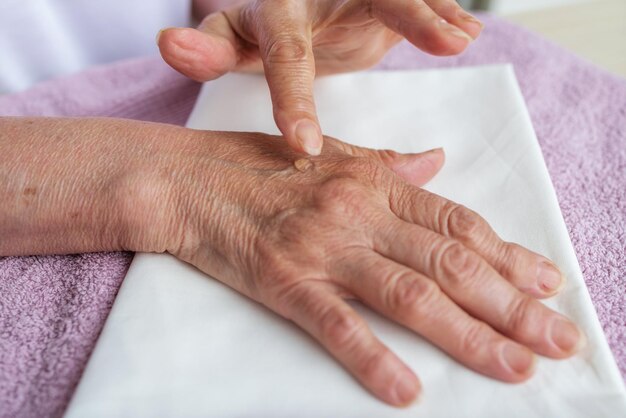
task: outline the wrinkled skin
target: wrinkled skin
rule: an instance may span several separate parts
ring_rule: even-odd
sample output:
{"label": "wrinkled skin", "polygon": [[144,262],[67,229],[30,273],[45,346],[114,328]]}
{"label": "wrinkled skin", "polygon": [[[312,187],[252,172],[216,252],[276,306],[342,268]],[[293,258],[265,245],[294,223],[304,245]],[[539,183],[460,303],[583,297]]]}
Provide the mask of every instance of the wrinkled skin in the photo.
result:
{"label": "wrinkled skin", "polygon": [[377,63],[391,47],[404,38],[426,52],[437,55],[453,55],[463,51],[482,29],[482,24],[451,0],[256,0],[206,17],[197,29],[172,28],[161,31],[158,42],[162,56],[173,68],[198,81],[212,80],[230,71],[265,71],[272,97],[275,119],[278,127],[294,150],[318,156],[323,142],[315,108],[312,87],[315,76],[365,69]]}
{"label": "wrinkled skin", "polygon": [[290,149],[284,139],[261,134],[199,131],[169,125],[107,118],[5,118],[0,118],[0,199],[0,256],[124,250],[171,253],[296,323],[321,343],[355,378],[380,399],[393,405],[406,405],[422,390],[415,374],[377,339],[345,299],[356,299],[430,340],[462,364],[488,376],[508,382],[522,382],[532,374],[535,353],[554,358],[568,358],[582,347],[586,339],[573,323],[536,300],[554,295],[565,284],[562,275],[549,260],[517,245],[503,242],[476,213],[419,188],[439,170],[445,158],[441,149],[415,155],[357,148],[328,137],[322,154],[303,162],[301,155]]}
{"label": "wrinkled skin", "polygon": [[[181,144],[187,158],[167,182],[172,204],[169,219],[178,220],[185,214],[184,228],[178,221],[172,224],[165,249],[299,325],[320,342],[354,377],[379,398],[393,405],[404,405],[412,401],[421,389],[416,375],[373,335],[362,318],[344,300],[356,299],[427,338],[463,364],[485,375],[508,382],[520,382],[532,376],[535,353],[554,358],[565,358],[579,350],[585,338],[573,323],[535,300],[552,295],[564,284],[556,267],[548,259],[514,244],[503,242],[476,213],[417,187],[427,181],[444,163],[441,149],[414,156],[360,149],[327,137],[324,152],[299,171],[292,163],[299,158],[280,138],[257,134],[219,133],[220,140]],[[544,286],[545,272],[560,279],[554,287]]]}
{"label": "wrinkled skin", "polygon": [[[423,50],[438,55],[460,53],[480,31],[480,23],[465,14],[452,0],[316,0],[259,0],[207,17],[198,29],[168,29],[157,40],[164,58],[176,69],[198,80],[210,80],[230,71],[264,71],[272,94],[276,122],[286,139],[257,134],[194,131],[166,125],[112,119],[0,118],[0,193],[7,198],[0,200],[0,256],[120,250],[169,252],[296,323],[314,337],[366,388],[385,402],[400,406],[412,402],[422,389],[416,375],[375,337],[345,299],[356,299],[430,340],[465,366],[505,382],[521,382],[532,375],[535,353],[554,358],[570,357],[584,345],[585,337],[573,323],[535,300],[556,294],[565,282],[551,261],[522,247],[501,241],[482,218],[473,212],[419,188],[444,164],[440,149],[416,156],[360,149],[326,137],[323,152],[311,88],[315,73],[326,74],[365,68],[378,61],[387,49],[404,37]],[[302,151],[316,155],[308,163],[297,163]]]}

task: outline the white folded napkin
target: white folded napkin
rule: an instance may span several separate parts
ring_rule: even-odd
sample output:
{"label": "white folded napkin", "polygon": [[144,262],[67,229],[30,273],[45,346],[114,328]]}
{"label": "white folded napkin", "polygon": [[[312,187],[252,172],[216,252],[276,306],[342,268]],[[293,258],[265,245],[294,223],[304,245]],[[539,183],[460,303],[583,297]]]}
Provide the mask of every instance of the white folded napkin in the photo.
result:
{"label": "white folded napkin", "polygon": [[[415,417],[626,417],[626,392],[588,294],[523,100],[510,65],[475,68],[398,72],[374,72],[336,76],[317,80],[315,90],[321,124],[325,133],[362,146],[416,152],[443,146],[448,157],[445,167],[427,188],[480,212],[505,240],[515,241],[556,261],[569,280],[561,294],[544,303],[576,321],[590,338],[586,350],[565,362],[539,358],[535,376],[526,383],[514,385],[495,381],[467,369],[417,335],[355,303],[376,334],[418,374],[425,388],[420,402],[405,409],[396,409],[378,401],[350,377],[316,342],[291,323],[168,255],[138,254],[134,260],[70,406],[66,417]],[[259,76],[231,75],[205,84],[187,126],[198,129],[276,132],[266,82]]]}

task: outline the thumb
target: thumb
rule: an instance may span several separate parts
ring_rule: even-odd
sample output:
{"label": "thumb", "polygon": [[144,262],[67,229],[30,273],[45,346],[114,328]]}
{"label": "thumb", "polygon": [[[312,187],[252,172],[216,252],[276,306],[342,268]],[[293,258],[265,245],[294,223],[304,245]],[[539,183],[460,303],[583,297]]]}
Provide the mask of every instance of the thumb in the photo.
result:
{"label": "thumb", "polygon": [[442,148],[435,149],[420,153],[414,153],[404,154],[389,150],[376,150],[357,146],[345,143],[336,139],[328,137],[324,140],[352,156],[373,158],[381,162],[409,183],[417,187],[421,187],[430,181],[441,169],[445,161],[445,154]]}
{"label": "thumb", "polygon": [[409,183],[417,187],[420,187],[428,183],[441,169],[445,161],[445,154],[442,148],[438,148],[426,152],[410,154],[401,154],[386,150],[376,151],[380,159],[393,171]]}
{"label": "thumb", "polygon": [[203,82],[217,78],[234,69],[237,65],[239,60],[238,46],[238,40],[227,19],[223,13],[216,13],[206,17],[201,24],[198,29],[188,28],[169,28],[161,30],[157,36],[157,42],[162,58],[172,67],[184,75],[197,81]]}

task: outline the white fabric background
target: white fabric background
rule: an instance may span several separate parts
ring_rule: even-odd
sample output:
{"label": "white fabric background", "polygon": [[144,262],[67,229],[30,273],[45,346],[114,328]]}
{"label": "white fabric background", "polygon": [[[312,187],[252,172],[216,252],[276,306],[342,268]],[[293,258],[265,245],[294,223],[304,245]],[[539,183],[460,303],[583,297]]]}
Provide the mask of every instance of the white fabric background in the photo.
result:
{"label": "white fabric background", "polygon": [[158,30],[170,26],[188,26],[191,19],[191,0],[0,0],[0,94],[22,90],[41,80],[78,71],[93,65],[133,57],[158,54],[155,39]]}
{"label": "white fabric background", "polygon": [[[228,417],[495,417],[626,417],[626,391],[601,329],[581,275],[533,129],[511,66],[495,66],[463,69],[351,74],[317,80],[316,96],[324,132],[356,144],[412,152],[443,146],[448,156],[444,169],[427,188],[481,212],[504,239],[517,242],[552,258],[565,272],[569,282],[560,295],[544,303],[574,319],[590,337],[585,351],[565,362],[539,358],[535,377],[523,384],[512,385],[495,381],[464,368],[424,340],[357,304],[377,335],[414,369],[421,379],[425,390],[421,402],[407,409],[395,409],[380,402],[363,389],[308,336],[288,322],[168,255],[140,254],[135,258],[67,413],[67,417],[186,417],[205,416]],[[275,132],[266,84],[259,76],[231,75],[205,85],[187,126],[195,128]]]}

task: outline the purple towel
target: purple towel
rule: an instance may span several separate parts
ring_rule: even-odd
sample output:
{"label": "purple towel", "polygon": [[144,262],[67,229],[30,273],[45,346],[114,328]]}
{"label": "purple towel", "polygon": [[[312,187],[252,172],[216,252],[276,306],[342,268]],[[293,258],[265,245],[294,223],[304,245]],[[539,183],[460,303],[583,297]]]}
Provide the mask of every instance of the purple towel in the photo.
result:
{"label": "purple towel", "polygon": [[[602,71],[532,34],[503,21],[485,16],[486,28],[479,41],[460,57],[438,58],[427,56],[404,43],[394,49],[379,68],[388,69],[438,67],[510,62],[514,64],[583,273],[604,330],[622,373],[626,377],[626,193],[626,81]],[[66,256],[0,258],[0,417],[61,417],[80,377],[132,258],[128,252]],[[0,98],[0,115],[111,116],[184,124],[200,86],[174,73],[156,58],[142,58],[93,69],[71,77],[44,83],[26,92]]]}

